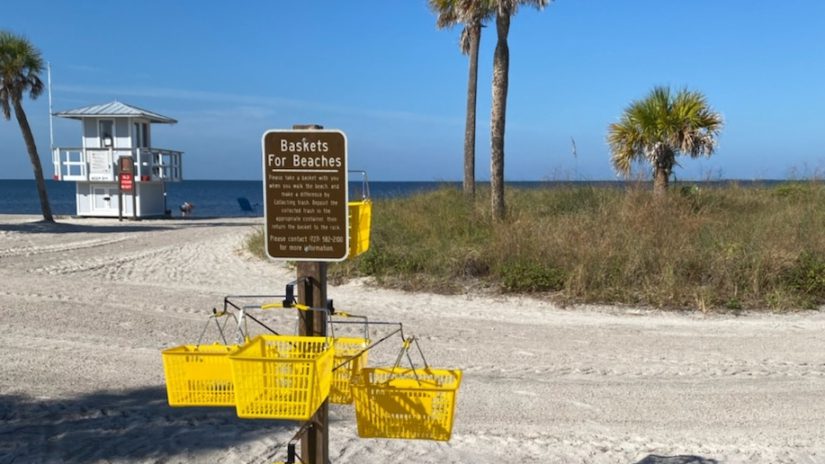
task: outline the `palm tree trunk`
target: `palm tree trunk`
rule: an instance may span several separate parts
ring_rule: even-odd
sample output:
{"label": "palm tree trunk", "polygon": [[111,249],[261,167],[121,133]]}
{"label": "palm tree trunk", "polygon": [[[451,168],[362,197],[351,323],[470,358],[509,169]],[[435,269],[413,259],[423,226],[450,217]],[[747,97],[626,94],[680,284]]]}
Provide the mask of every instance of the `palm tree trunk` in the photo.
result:
{"label": "palm tree trunk", "polygon": [[467,93],[467,104],[465,130],[464,151],[464,169],[463,190],[465,195],[471,199],[475,199],[475,157],[476,123],[477,94],[479,49],[481,30],[481,22],[477,21],[468,26],[469,40],[470,45],[469,54],[469,71]]}
{"label": "palm tree trunk", "polygon": [[663,198],[666,194],[668,188],[669,178],[670,174],[675,163],[675,154],[663,144],[659,144],[655,150],[654,187],[654,196],[657,198]]}
{"label": "palm tree trunk", "polygon": [[666,169],[662,167],[657,165],[655,169],[654,176],[654,187],[653,191],[656,198],[663,198],[667,192],[668,186],[668,174]]}
{"label": "palm tree trunk", "polygon": [[494,55],[492,89],[491,132],[491,207],[493,217],[499,220],[503,219],[506,211],[504,197],[504,143],[507,93],[508,89],[509,57],[509,50],[507,40],[511,18],[509,12],[500,7],[496,15],[497,43]]}
{"label": "palm tree trunk", "polygon": [[25,141],[35,177],[43,218],[47,222],[54,222],[48,198],[40,160],[32,133],[20,100],[16,98],[12,98],[16,117]]}

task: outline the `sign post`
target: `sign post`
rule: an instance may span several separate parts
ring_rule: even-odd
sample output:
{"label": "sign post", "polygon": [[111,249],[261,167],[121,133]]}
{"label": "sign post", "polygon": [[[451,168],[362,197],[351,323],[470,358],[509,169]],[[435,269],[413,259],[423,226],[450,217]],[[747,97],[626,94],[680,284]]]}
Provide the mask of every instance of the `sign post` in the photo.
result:
{"label": "sign post", "polygon": [[[297,261],[298,303],[311,307],[327,307],[327,263],[345,260],[349,252],[347,141],[343,132],[326,130],[316,125],[303,126],[295,125],[292,130],[268,131],[263,136],[263,167],[265,231],[265,251],[270,258]],[[302,457],[308,464],[328,464],[329,457],[328,401],[324,401],[310,421],[310,425],[302,439]],[[300,311],[299,334],[307,336],[327,336],[326,314],[316,311]]]}
{"label": "sign post", "polygon": [[118,197],[119,215],[119,221],[122,221],[123,211],[123,193],[128,192],[131,194],[133,202],[133,215],[136,219],[136,206],[134,190],[134,160],[130,157],[120,157],[118,160],[118,171],[119,193]]}

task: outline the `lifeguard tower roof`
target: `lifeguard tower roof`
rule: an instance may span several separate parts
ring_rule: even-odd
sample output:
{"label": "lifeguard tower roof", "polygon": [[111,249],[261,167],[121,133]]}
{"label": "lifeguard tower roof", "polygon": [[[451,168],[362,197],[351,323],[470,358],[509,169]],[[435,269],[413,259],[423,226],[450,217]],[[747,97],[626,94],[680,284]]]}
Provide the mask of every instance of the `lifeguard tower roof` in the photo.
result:
{"label": "lifeguard tower roof", "polygon": [[137,117],[148,119],[152,123],[176,124],[176,120],[159,114],[117,101],[69,110],[53,113],[57,116],[79,120],[86,117],[136,118]]}

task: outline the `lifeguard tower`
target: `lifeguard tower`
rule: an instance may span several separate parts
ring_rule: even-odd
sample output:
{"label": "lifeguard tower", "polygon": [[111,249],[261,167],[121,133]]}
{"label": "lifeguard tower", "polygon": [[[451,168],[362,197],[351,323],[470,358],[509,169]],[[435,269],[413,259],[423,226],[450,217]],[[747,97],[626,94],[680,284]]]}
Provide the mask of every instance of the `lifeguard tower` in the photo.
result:
{"label": "lifeguard tower", "polygon": [[[177,182],[182,180],[182,152],[151,147],[151,124],[173,124],[178,121],[168,117],[116,101],[108,103],[54,113],[58,117],[80,120],[82,124],[82,145],[78,148],[53,148],[54,180],[76,182],[76,210],[78,216],[97,217],[129,217],[140,218],[165,216],[169,214],[166,202],[166,182]],[[120,167],[133,166],[131,189],[122,189],[123,185],[119,183]]]}

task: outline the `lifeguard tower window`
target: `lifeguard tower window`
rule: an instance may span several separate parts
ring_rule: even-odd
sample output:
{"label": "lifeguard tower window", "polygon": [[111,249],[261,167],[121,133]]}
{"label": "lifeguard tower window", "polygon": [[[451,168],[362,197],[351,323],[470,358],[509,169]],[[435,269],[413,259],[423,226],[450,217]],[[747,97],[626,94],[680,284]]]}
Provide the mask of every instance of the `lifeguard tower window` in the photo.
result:
{"label": "lifeguard tower window", "polygon": [[114,120],[99,120],[99,129],[100,147],[106,147],[111,146],[113,139],[113,132]]}
{"label": "lifeguard tower window", "polygon": [[145,123],[134,123],[134,138],[136,147],[144,148],[149,147],[149,125]]}

